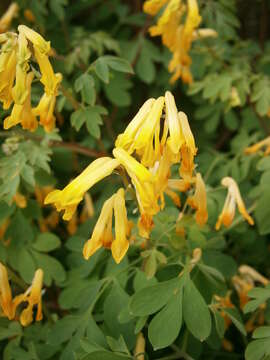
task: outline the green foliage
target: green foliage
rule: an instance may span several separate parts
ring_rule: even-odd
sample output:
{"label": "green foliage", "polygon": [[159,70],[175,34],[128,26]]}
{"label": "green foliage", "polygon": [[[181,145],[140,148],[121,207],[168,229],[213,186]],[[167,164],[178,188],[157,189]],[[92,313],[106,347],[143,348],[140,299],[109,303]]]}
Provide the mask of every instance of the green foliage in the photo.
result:
{"label": "green foliage", "polygon": [[[200,38],[193,42],[190,52],[193,81],[189,86],[179,81],[171,85],[168,67],[171,55],[160,37],[150,37],[148,29],[158,19],[142,13],[143,1],[61,0],[19,0],[18,18],[13,19],[10,32],[19,24],[26,24],[43,35],[53,48],[50,58],[55,72],[61,72],[63,77],[56,103],[56,130],[46,134],[40,127],[33,133],[22,130],[19,126],[1,132],[0,185],[0,261],[7,266],[13,296],[23,293],[30,285],[36,270],[40,267],[44,272],[42,299],[44,320],[22,327],[18,316],[12,321],[0,316],[0,359],[7,360],[140,360],[143,353],[145,359],[228,359],[265,360],[270,358],[270,286],[266,280],[270,278],[269,255],[270,211],[270,156],[261,149],[253,154],[245,154],[245,148],[269,136],[270,82],[270,54],[267,0],[245,3],[238,0],[198,0],[202,28],[210,28],[218,32],[218,37]],[[148,98],[163,96],[166,90],[173,91],[178,109],[187,113],[198,151],[195,161],[196,171],[200,172],[206,184],[208,216],[207,225],[199,226],[186,200],[194,191],[177,192],[181,199],[181,206],[175,205],[167,194],[164,209],[154,216],[154,225],[149,239],[145,242],[138,233],[137,227],[133,226],[128,254],[118,266],[114,263],[108,250],[100,250],[87,262],[82,255],[83,244],[91,235],[104,201],[122,185],[115,175],[90,189],[95,214],[85,208],[86,198],[79,206],[75,216],[68,223],[62,220],[51,207],[44,205],[44,198],[49,189],[62,188],[78,175],[95,158],[110,155],[116,139]],[[219,184],[225,176],[233,177],[237,182],[245,205],[256,224],[250,227],[237,210],[232,224],[217,231],[214,226],[223,207],[227,190]],[[138,212],[132,191],[127,185],[127,215],[136,225]],[[242,271],[245,263],[262,274],[266,282]],[[39,102],[41,91],[35,81],[32,88],[33,108]],[[139,335],[143,337],[145,344],[136,356]],[[7,7],[8,0],[0,3],[0,16]],[[0,109],[1,121],[8,115],[9,110]],[[16,197],[19,193],[24,196],[25,204],[20,204]],[[178,169],[173,168],[171,178],[179,178]],[[35,65],[31,61],[31,69],[40,77]],[[195,259],[198,248],[202,255]],[[124,181],[125,187],[130,180],[128,176]],[[29,19],[29,9],[34,19]],[[27,305],[21,304],[20,311]]]}

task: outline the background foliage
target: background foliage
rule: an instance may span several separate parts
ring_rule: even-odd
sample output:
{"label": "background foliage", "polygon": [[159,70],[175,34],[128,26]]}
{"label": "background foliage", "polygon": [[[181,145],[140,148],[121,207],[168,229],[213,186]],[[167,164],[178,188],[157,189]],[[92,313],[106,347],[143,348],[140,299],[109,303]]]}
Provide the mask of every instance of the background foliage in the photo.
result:
{"label": "background foliage", "polygon": [[[155,20],[142,12],[142,1],[100,0],[19,0],[19,16],[13,22],[14,29],[19,24],[25,24],[37,30],[50,41],[54,50],[53,67],[64,75],[56,112],[58,130],[47,134],[40,128],[33,134],[16,128],[1,132],[0,187],[0,260],[7,265],[14,291],[27,288],[39,266],[44,270],[44,320],[24,328],[16,321],[0,318],[0,353],[3,360],[94,359],[104,360],[135,359],[134,346],[145,339],[145,359],[238,359],[257,360],[270,358],[270,285],[250,278],[240,265],[248,264],[269,279],[270,187],[270,158],[261,154],[246,155],[243,150],[249,145],[270,135],[270,83],[269,0],[200,0],[199,5],[204,27],[215,29],[219,37],[199,40],[194,43],[191,51],[193,82],[189,87],[179,81],[171,86],[167,66],[171,55],[158,38],[149,38],[148,28]],[[147,98],[163,94],[168,89],[173,92],[179,109],[187,113],[199,150],[196,162],[207,185],[209,221],[203,228],[199,227],[190,212],[178,223],[179,210],[168,198],[165,210],[157,215],[147,249],[132,247],[120,265],[116,265],[106,250],[99,251],[88,263],[82,257],[82,246],[91,233],[103,203],[119,185],[114,177],[95,186],[91,191],[95,212],[93,217],[85,219],[83,205],[69,224],[62,221],[52,208],[43,206],[44,195],[50,187],[62,188],[92,160],[111,151],[115,138],[125,127]],[[230,228],[216,232],[214,228],[217,216],[222,208],[226,194],[219,181],[225,176],[231,176],[237,181],[249,210],[253,211],[255,226],[251,227],[237,216]],[[18,191],[27,198],[27,206],[14,202],[14,196]],[[194,265],[192,251],[197,248],[202,248],[202,259]],[[8,1],[1,1],[0,8],[2,14],[8,5]],[[2,120],[8,112],[0,110]],[[38,99],[40,95],[38,89],[33,94]],[[137,360],[144,359],[138,353]],[[135,231],[134,237],[140,240]]]}

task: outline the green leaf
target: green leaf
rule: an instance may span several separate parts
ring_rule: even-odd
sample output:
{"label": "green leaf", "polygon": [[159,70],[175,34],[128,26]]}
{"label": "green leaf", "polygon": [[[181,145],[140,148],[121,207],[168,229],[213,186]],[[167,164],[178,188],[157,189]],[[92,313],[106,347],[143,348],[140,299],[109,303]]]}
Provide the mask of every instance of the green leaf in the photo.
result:
{"label": "green leaf", "polygon": [[183,305],[183,312],[184,320],[188,329],[192,334],[193,336],[201,341],[205,340],[210,334],[211,330],[211,318],[209,310],[202,296],[195,286],[192,280],[188,280],[184,288]]}
{"label": "green leaf", "polygon": [[266,337],[270,338],[270,326],[262,326],[258,328],[253,332],[252,338],[253,337],[255,339],[264,338],[268,338]]}
{"label": "green leaf", "polygon": [[128,91],[132,86],[132,84],[129,79],[128,79],[121,74],[114,73],[113,76],[108,85],[106,85],[104,89],[107,97],[112,103],[118,106],[128,106],[131,102],[131,96],[129,91]]}
{"label": "green leaf", "polygon": [[260,235],[265,235],[270,233],[270,224],[269,220],[270,214],[270,209],[269,205],[270,199],[270,189],[268,188],[264,188],[264,189],[260,197],[259,197],[255,211],[255,215],[256,223],[258,227]]}
{"label": "green leaf", "polygon": [[256,310],[259,306],[267,301],[270,297],[270,288],[267,286],[266,288],[262,288],[256,287],[249,291],[248,294],[249,297],[254,298],[248,302],[245,306],[244,309],[244,313],[252,312]]}
{"label": "green leaf", "polygon": [[107,64],[103,57],[99,57],[95,62],[95,71],[97,75],[101,80],[107,84],[109,83],[109,69]]}
{"label": "green leaf", "polygon": [[86,124],[88,131],[94,138],[99,139],[100,137],[100,125],[104,124],[103,123],[103,121],[101,117],[99,112],[96,109],[96,107],[88,107],[85,111],[86,120]]}
{"label": "green leaf", "polygon": [[17,262],[18,260],[18,270],[21,276],[27,283],[31,283],[32,280],[36,269],[36,266],[32,256],[29,251],[22,247],[18,253],[18,257]]}
{"label": "green leaf", "polygon": [[149,339],[151,343],[155,350],[161,349],[167,347],[173,343],[177,337],[180,331],[182,323],[182,289],[172,296],[172,297],[162,310],[153,318],[149,325],[148,332]]}
{"label": "green leaf", "polygon": [[257,163],[256,168],[260,171],[265,171],[270,169],[270,157],[264,157],[260,159]]}
{"label": "green leaf", "polygon": [[222,339],[223,339],[225,331],[225,322],[224,317],[222,317],[219,311],[215,310],[213,312],[214,316],[215,324],[217,332],[221,340]]}
{"label": "green leaf", "polygon": [[267,339],[260,339],[253,341],[250,343],[248,345],[245,352],[245,359],[248,360],[264,360],[265,358],[265,356],[270,355],[270,340],[269,338]]}
{"label": "green leaf", "polygon": [[119,314],[123,308],[127,306],[130,298],[128,295],[119,284],[115,284],[110,293],[107,297],[104,303],[104,321],[108,330],[109,330],[109,335],[119,338],[120,335],[123,335],[126,342],[129,343],[130,339],[134,339],[133,335],[134,331],[134,321],[132,320],[124,324],[119,322]]}
{"label": "green leaf", "polygon": [[105,55],[107,56],[103,56],[103,58],[106,62],[107,65],[114,70],[120,72],[133,74],[134,73],[132,68],[129,62],[125,59],[115,56]]}
{"label": "green leaf", "polygon": [[223,310],[228,316],[232,321],[233,323],[237,328],[243,335],[246,335],[246,331],[240,315],[240,314],[236,308],[224,308]]}
{"label": "green leaf", "polygon": [[181,283],[180,278],[174,278],[174,279],[162,282],[152,286],[146,287],[134,294],[131,299],[129,306],[130,308],[130,312],[134,315],[139,316],[143,316],[155,313],[157,311],[161,308],[168,302],[175,292],[179,290]]}
{"label": "green leaf", "polygon": [[37,251],[32,251],[34,257],[36,261],[39,268],[43,269],[44,273],[44,281],[47,286],[50,286],[53,278],[57,283],[60,283],[65,280],[66,276],[65,270],[64,269],[61,263],[56,259],[48,255],[36,252]]}
{"label": "green leaf", "polygon": [[75,84],[75,88],[76,92],[80,91],[81,92],[82,100],[88,104],[92,105],[93,106],[95,104],[96,98],[95,84],[94,80],[92,76],[86,73],[85,73],[76,79]]}
{"label": "green leaf", "polygon": [[18,336],[22,336],[23,334],[22,328],[20,324],[17,322],[10,322],[10,323],[7,328],[0,328],[0,341],[4,340],[5,339],[9,339]]}
{"label": "green leaf", "polygon": [[41,252],[49,252],[58,248],[61,246],[61,242],[60,240],[55,234],[47,232],[48,233],[43,233],[38,236],[35,243],[33,244],[33,248]]}
{"label": "green leaf", "polygon": [[81,322],[81,317],[78,316],[68,315],[63,318],[57,321],[53,326],[51,330],[48,335],[48,339],[47,340],[49,344],[53,345],[57,345],[67,341],[72,337],[72,335],[76,330],[79,326]]}
{"label": "green leaf", "polygon": [[114,353],[106,351],[95,351],[97,352],[92,352],[92,353],[87,355],[80,358],[80,360],[120,360],[132,360],[133,358],[129,356],[121,354],[122,353]]}
{"label": "green leaf", "polygon": [[78,132],[84,123],[85,121],[85,118],[84,109],[79,109],[71,114],[71,118],[70,118],[72,126],[73,126]]}

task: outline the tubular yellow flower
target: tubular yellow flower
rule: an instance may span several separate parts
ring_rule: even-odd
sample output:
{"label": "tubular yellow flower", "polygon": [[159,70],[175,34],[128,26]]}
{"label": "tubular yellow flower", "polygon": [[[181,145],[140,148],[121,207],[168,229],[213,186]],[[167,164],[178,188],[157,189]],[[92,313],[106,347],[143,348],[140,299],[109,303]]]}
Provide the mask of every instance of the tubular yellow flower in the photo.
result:
{"label": "tubular yellow flower", "polygon": [[254,225],[254,222],[251,216],[248,214],[243,201],[237,184],[233,178],[229,177],[224,177],[221,182],[222,185],[228,188],[228,193],[221,213],[216,224],[216,230],[219,230],[222,224],[226,227],[230,226],[233,220],[235,213],[236,205],[237,205],[239,212],[250,225]]}
{"label": "tubular yellow flower", "polygon": [[153,16],[157,14],[160,9],[167,3],[168,3],[169,0],[148,0],[144,2],[143,6],[143,10],[144,12],[149,14]]}
{"label": "tubular yellow flower", "polygon": [[[55,124],[54,110],[59,86],[63,76],[59,73],[55,74],[48,58],[50,47],[50,43],[45,41],[40,35],[26,26],[20,25],[18,28],[19,34],[13,33],[8,33],[0,35],[0,43],[2,44],[0,58],[0,100],[3,104],[3,109],[8,109],[14,100],[14,107],[11,114],[5,121],[4,127],[7,129],[20,123],[24,129],[34,131],[38,125],[36,116],[40,117],[40,124],[49,132],[54,128]],[[29,63],[31,56],[36,60],[39,66],[41,74],[40,82],[43,84],[45,92],[38,104],[33,110],[31,103],[31,85],[34,75],[33,71],[28,72],[30,68]],[[14,79],[16,79],[14,87]]]}
{"label": "tubular yellow flower", "polygon": [[126,170],[132,178],[131,174],[134,174],[138,179],[139,180],[143,182],[146,181],[152,181],[153,177],[149,170],[140,163],[134,158],[131,156],[124,150],[120,148],[117,148],[113,149],[113,155]]}
{"label": "tubular yellow flower", "polygon": [[40,82],[44,85],[45,91],[46,94],[51,95],[55,93],[60,82],[61,82],[62,78],[61,74],[57,73],[58,74],[55,74],[52,67],[47,55],[41,52],[38,47],[34,45],[34,49],[35,57],[38,63],[42,77],[41,76]]}
{"label": "tubular yellow flower", "polygon": [[17,16],[19,8],[17,4],[18,3],[11,3],[9,7],[2,17],[0,19],[0,33],[2,33],[8,30],[9,28],[13,18]]}
{"label": "tubular yellow flower", "polygon": [[151,109],[153,104],[155,101],[155,99],[151,98],[144,103],[136,115],[131,121],[125,130],[122,134],[118,135],[118,136],[114,146],[122,148],[125,150],[129,152],[133,152],[133,145],[132,147],[133,142],[136,137],[139,130],[141,126],[144,122]]}
{"label": "tubular yellow flower", "polygon": [[31,71],[27,75],[26,80],[26,84],[27,96],[23,104],[14,104],[10,117],[9,115],[4,121],[4,129],[8,129],[20,123],[21,123],[23,129],[27,129],[28,130],[33,131],[37,128],[38,124],[37,120],[35,116],[31,107],[31,86],[34,75]]}
{"label": "tubular yellow flower", "polygon": [[[100,247],[111,248],[113,258],[117,264],[122,260],[128,250],[129,244],[127,237],[130,235],[131,225],[127,218],[124,195],[124,189],[121,188],[104,203],[98,220],[96,224],[91,237],[84,246],[83,253],[84,258],[89,259]],[[115,238],[113,241],[112,226],[112,220],[113,210],[115,217]]]}
{"label": "tubular yellow flower", "polygon": [[0,264],[0,304],[3,312],[10,320],[14,318],[14,310],[12,300],[12,295],[11,290],[8,279],[8,274],[5,266],[1,263]]}
{"label": "tubular yellow flower", "polygon": [[188,198],[188,203],[192,208],[196,209],[196,221],[200,226],[204,225],[207,221],[208,220],[207,201],[205,185],[202,178],[200,173],[196,173],[196,187],[194,195],[192,197]]}
{"label": "tubular yellow flower", "polygon": [[42,312],[42,296],[43,274],[43,269],[38,269],[35,273],[32,283],[32,285],[28,288],[24,294],[19,295],[14,298],[13,305],[15,309],[23,302],[28,302],[28,306],[23,310],[20,316],[20,321],[23,326],[28,326],[33,320],[33,310],[34,306],[37,306],[37,311],[35,321],[41,321],[43,317]]}
{"label": "tubular yellow flower", "polygon": [[49,95],[45,92],[40,100],[39,105],[32,110],[35,115],[40,117],[40,124],[44,126],[45,131],[50,132],[55,126],[55,121],[54,110],[56,101],[57,91],[57,87],[60,83],[62,79],[62,75],[60,74],[55,74],[56,81],[58,81],[58,85],[54,85],[56,86],[55,91],[55,93],[49,94]]}
{"label": "tubular yellow flower", "polygon": [[184,178],[188,180],[190,180],[192,177],[193,172],[194,168],[194,156],[196,155],[197,151],[193,134],[192,134],[186,114],[182,112],[179,112],[178,114],[181,128],[184,140],[184,143],[181,148],[181,158],[180,175]]}
{"label": "tubular yellow flower", "polygon": [[40,53],[43,54],[48,54],[50,50],[50,42],[46,41],[45,40],[42,36],[33,30],[28,27],[24,25],[19,25],[18,28],[19,33],[23,33],[27,39],[31,41],[38,50],[39,48]]}
{"label": "tubular yellow flower", "polygon": [[250,154],[255,153],[262,149],[265,149],[264,154],[264,156],[266,156],[270,154],[270,136],[263,140],[251,146],[246,148],[245,150],[245,154]]}
{"label": "tubular yellow flower", "polygon": [[120,163],[118,160],[108,157],[104,157],[95,160],[77,177],[69,184],[62,190],[55,190],[48,194],[44,202],[46,204],[50,204],[54,203],[56,207],[57,211],[65,210],[63,217],[64,220],[70,220],[72,216],[76,210],[78,203],[82,200],[85,193],[88,190],[95,184],[112,173],[114,169],[120,165]]}
{"label": "tubular yellow flower", "polygon": [[17,57],[16,62],[16,81],[15,85],[12,90],[12,94],[15,104],[22,105],[25,101],[27,97],[29,90],[26,86],[27,72],[29,68],[28,62],[31,56],[31,52],[28,48],[28,42],[23,34],[19,34],[18,39],[18,46],[16,56]]}
{"label": "tubular yellow flower", "polygon": [[129,243],[126,237],[130,235],[130,225],[127,218],[127,214],[125,204],[124,193],[124,189],[119,189],[114,198],[114,204],[115,226],[115,239],[112,243],[111,247],[112,255],[114,259],[117,264],[122,260],[126,253],[129,247]]}
{"label": "tubular yellow flower", "polygon": [[181,131],[179,119],[175,102],[173,95],[168,91],[166,91],[165,96],[165,100],[168,125],[169,130],[170,134],[170,137],[168,141],[168,144],[171,150],[174,154],[178,153],[184,141],[182,132]]}
{"label": "tubular yellow flower", "polygon": [[16,51],[14,47],[15,43],[14,39],[10,39],[2,46],[2,50],[0,56],[0,100],[3,104],[3,109],[8,109],[13,101],[12,92],[12,88],[13,84],[16,74]]}
{"label": "tubular yellow flower", "polygon": [[113,212],[114,200],[115,194],[113,196],[104,202],[99,218],[95,226],[91,237],[85,244],[83,250],[83,257],[87,260],[99,249],[103,246],[109,248],[113,240],[112,231],[112,216]]}
{"label": "tubular yellow flower", "polygon": [[149,143],[152,145],[151,140],[153,143],[153,139],[155,132],[155,131],[160,121],[164,104],[164,96],[160,97],[154,102],[150,111],[142,125],[139,133],[135,140],[134,148],[139,150],[146,147]]}
{"label": "tubular yellow flower", "polygon": [[187,7],[183,0],[169,0],[167,1],[149,0],[144,2],[144,11],[153,16],[164,6],[164,11],[158,20],[157,25],[150,27],[149,31],[152,37],[153,36],[161,35],[163,44],[173,53],[173,55],[168,67],[169,72],[173,73],[171,79],[171,83],[175,82],[178,78],[182,78],[183,82],[188,83],[192,83],[192,75],[190,71],[190,67],[192,60],[189,54],[191,46],[193,40],[207,36],[216,37],[217,33],[211,29],[197,29],[201,21],[196,0],[187,0]]}

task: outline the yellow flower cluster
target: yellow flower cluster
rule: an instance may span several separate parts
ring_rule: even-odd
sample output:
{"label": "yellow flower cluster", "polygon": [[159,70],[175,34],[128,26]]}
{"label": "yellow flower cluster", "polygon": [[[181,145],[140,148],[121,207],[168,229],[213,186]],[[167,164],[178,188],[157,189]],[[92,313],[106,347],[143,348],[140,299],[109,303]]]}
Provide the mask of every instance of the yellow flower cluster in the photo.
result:
{"label": "yellow flower cluster", "polygon": [[187,0],[187,4],[182,0],[148,0],[144,2],[144,12],[154,16],[164,7],[164,10],[158,20],[157,24],[149,28],[150,36],[161,36],[163,44],[171,51],[173,55],[169,65],[169,72],[174,73],[170,80],[173,84],[177,79],[182,78],[183,82],[188,83],[192,83],[192,75],[190,71],[190,66],[192,61],[189,52],[193,41],[202,37],[217,36],[217,33],[211,29],[197,29],[201,21],[201,18],[196,0]]}
{"label": "yellow flower cluster", "polygon": [[42,304],[41,300],[42,296],[43,270],[39,269],[35,272],[34,278],[30,287],[22,294],[16,296],[12,299],[12,294],[8,278],[8,273],[6,267],[0,262],[0,307],[4,315],[10,320],[14,319],[16,314],[16,310],[19,305],[24,302],[28,303],[27,307],[21,312],[20,317],[20,321],[23,326],[29,325],[33,320],[33,311],[35,306],[37,306],[37,310],[35,319],[38,321],[42,320]]}
{"label": "yellow flower cluster", "polygon": [[[194,194],[189,200],[190,205],[196,209],[196,220],[202,226],[207,220],[206,191],[201,175],[194,176],[194,157],[197,151],[193,135],[190,128],[187,117],[183,112],[178,112],[173,95],[168,91],[164,96],[147,100],[129,124],[123,133],[117,137],[113,151],[114,158],[103,157],[94,161],[76,178],[62,190],[56,190],[48,194],[45,200],[45,204],[54,203],[58,211],[64,210],[63,219],[70,220],[75,212],[78,204],[83,198],[84,194],[95,184],[112,173],[116,168],[125,173],[135,191],[140,215],[138,226],[141,237],[148,238],[153,225],[152,217],[164,208],[164,192],[176,199],[178,196],[173,190],[186,191],[194,184],[196,189]],[[125,190],[121,189],[104,203],[99,219],[95,227],[91,238],[84,247],[84,256],[87,260],[95,251],[101,247],[111,248],[115,261],[119,263],[128,249],[128,237],[132,226],[127,219],[124,195]],[[180,162],[179,172],[181,179],[169,179],[171,166]],[[112,218],[113,210],[115,217],[115,241],[112,234]]]}
{"label": "yellow flower cluster", "polygon": [[[46,131],[51,131],[55,125],[54,109],[59,85],[62,79],[62,75],[54,72],[48,57],[50,50],[50,42],[45,41],[41,35],[24,25],[18,26],[18,34],[11,32],[0,34],[0,42],[1,46],[0,59],[0,102],[2,102],[4,109],[8,109],[14,103],[11,113],[4,121],[4,128],[8,129],[20,123],[23,128],[32,131],[36,129],[38,125],[37,117],[39,117],[39,121]],[[44,87],[44,93],[36,107],[32,108],[31,99],[31,86],[35,75],[31,69],[29,64],[32,59],[38,63],[41,75],[40,81]]]}

